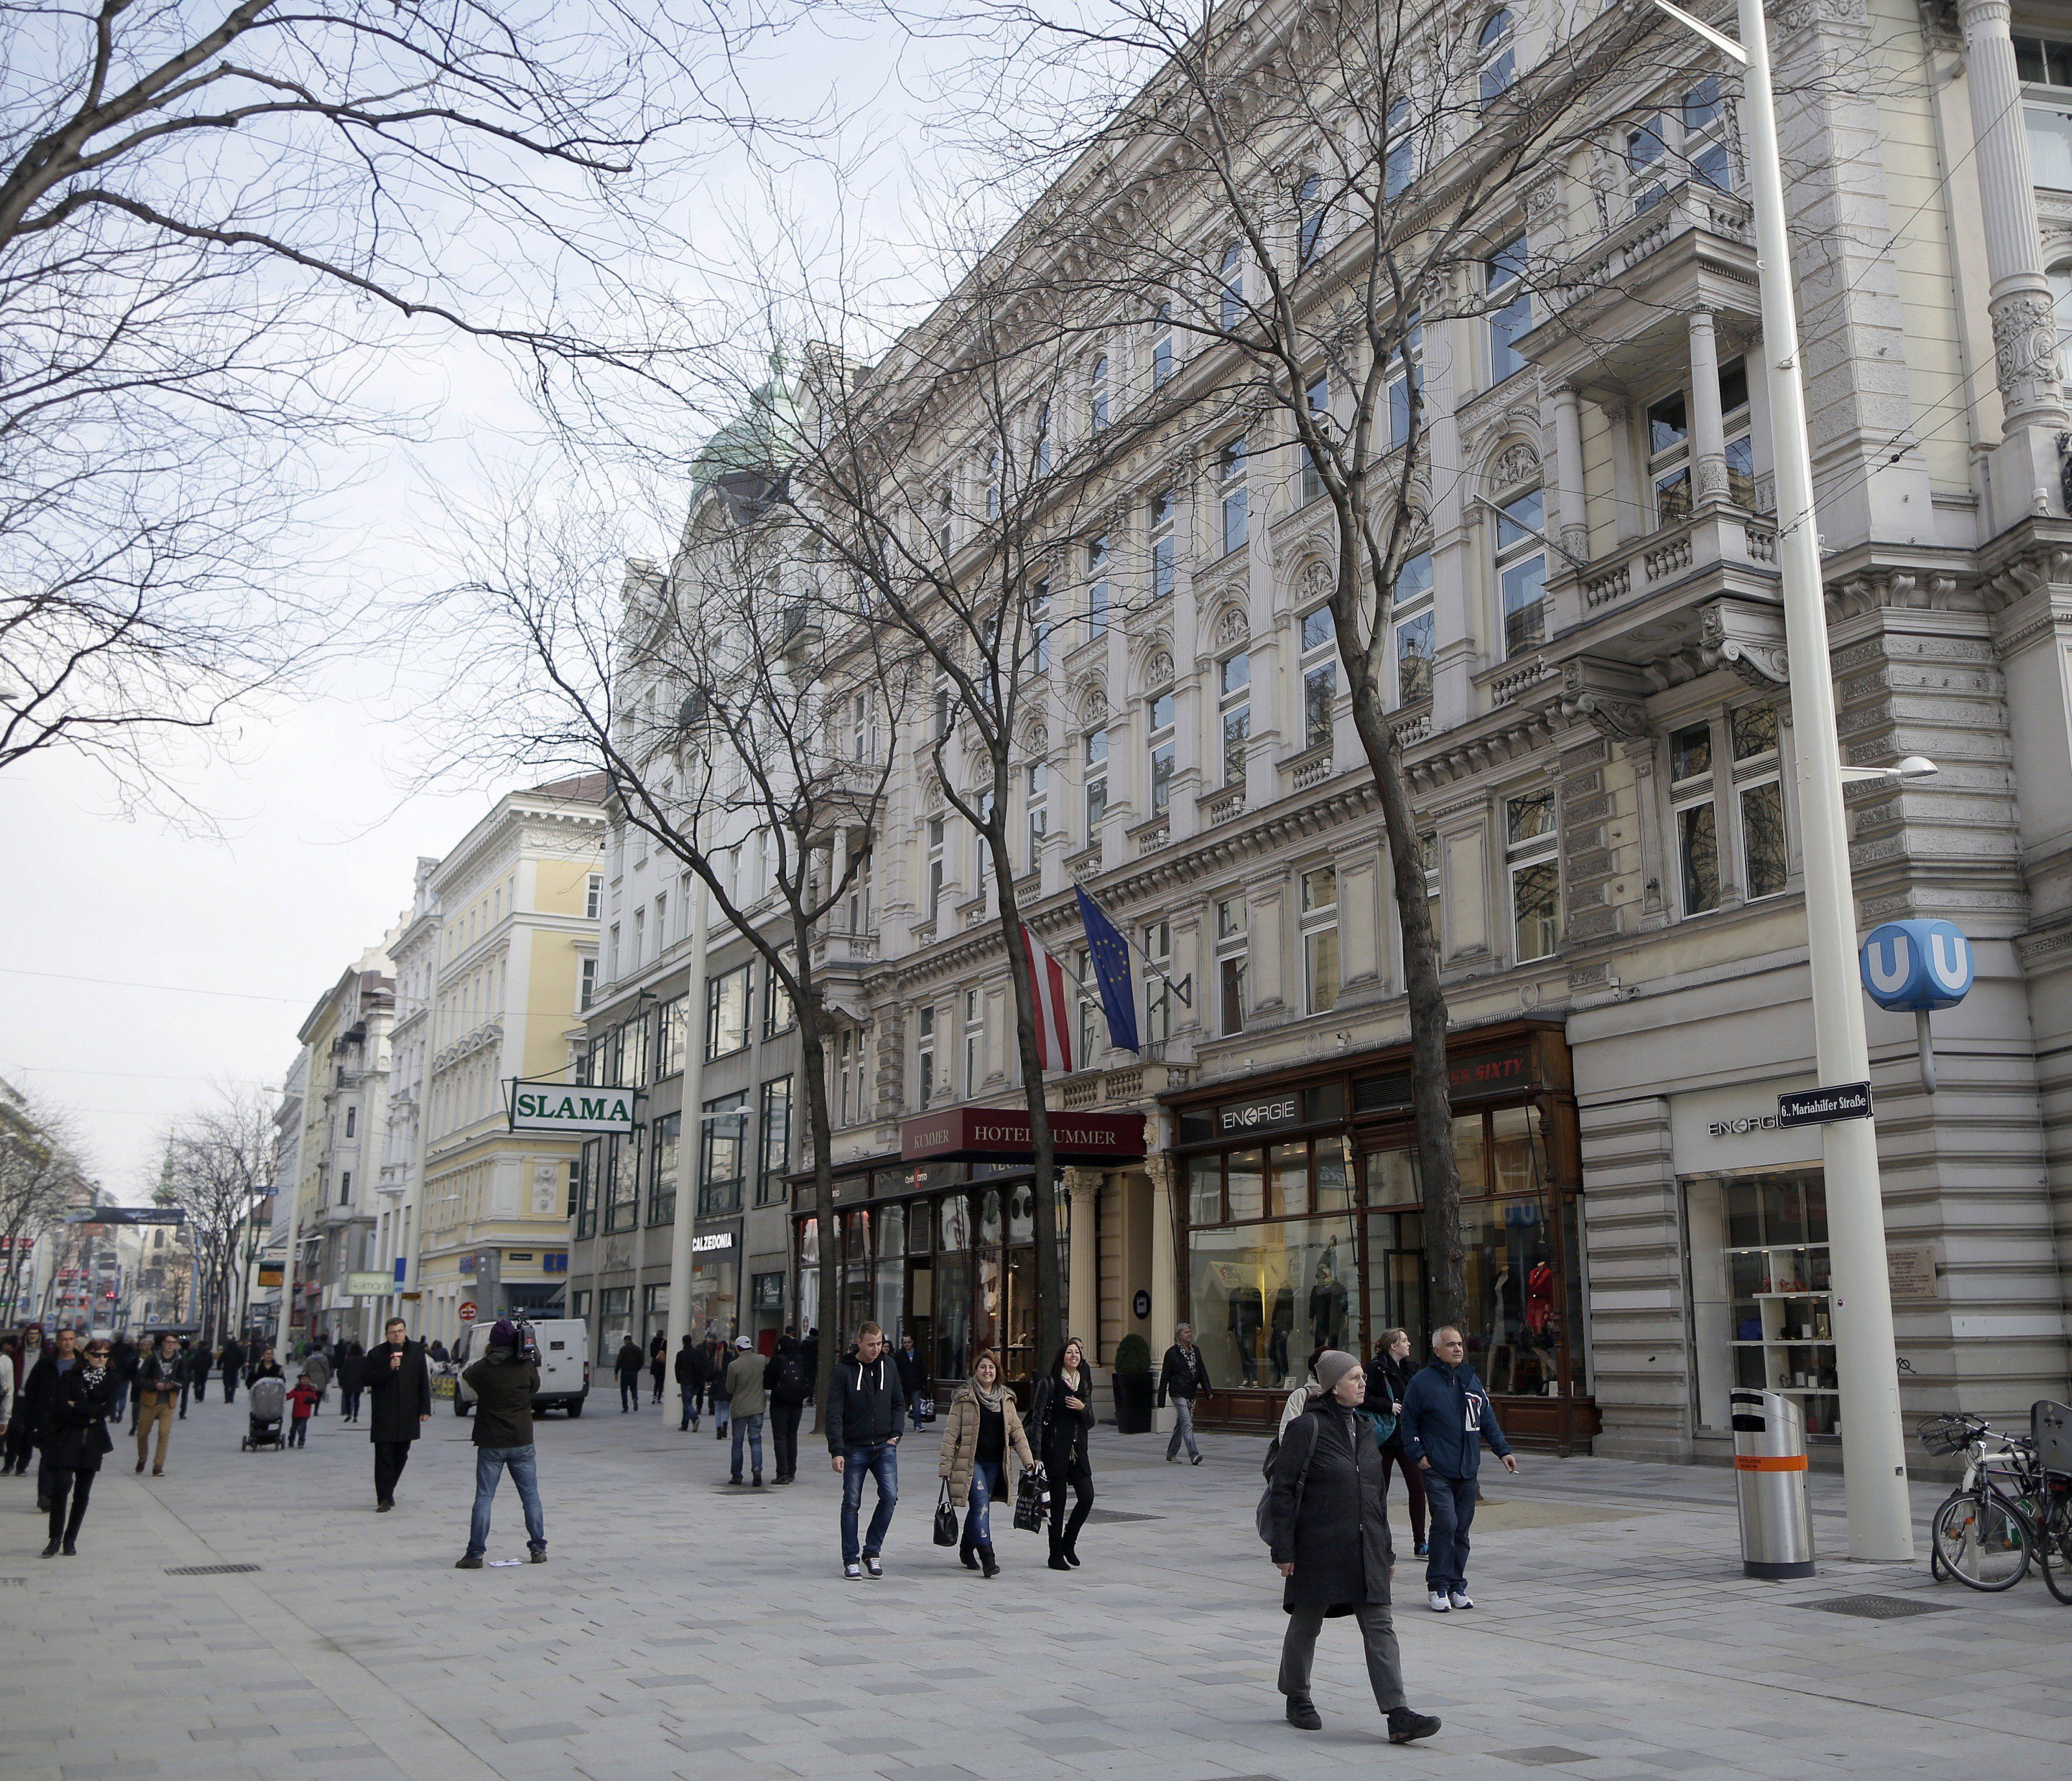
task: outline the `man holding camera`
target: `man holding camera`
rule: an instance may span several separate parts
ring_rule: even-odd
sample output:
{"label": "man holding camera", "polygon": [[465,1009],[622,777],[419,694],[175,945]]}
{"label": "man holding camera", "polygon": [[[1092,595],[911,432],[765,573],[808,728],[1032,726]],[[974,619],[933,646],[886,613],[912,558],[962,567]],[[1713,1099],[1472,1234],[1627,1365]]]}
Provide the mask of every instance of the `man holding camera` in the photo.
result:
{"label": "man holding camera", "polygon": [[468,1368],[461,1377],[476,1399],[472,1435],[477,1450],[476,1488],[467,1549],[454,1568],[482,1569],[491,1524],[492,1502],[503,1473],[508,1470],[521,1500],[531,1562],[543,1563],[547,1560],[543,1510],[538,1491],[531,1405],[538,1391],[541,1377],[531,1334],[507,1318],[495,1323],[484,1356]]}

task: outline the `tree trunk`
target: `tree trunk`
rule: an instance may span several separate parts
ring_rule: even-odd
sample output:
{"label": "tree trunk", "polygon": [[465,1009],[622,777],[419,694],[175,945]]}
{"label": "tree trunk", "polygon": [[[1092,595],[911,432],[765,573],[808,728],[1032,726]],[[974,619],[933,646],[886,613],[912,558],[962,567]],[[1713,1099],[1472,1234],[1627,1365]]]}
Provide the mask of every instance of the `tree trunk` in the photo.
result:
{"label": "tree trunk", "polygon": [[[1000,925],[1009,962],[1015,999],[1015,1033],[1030,1126],[1033,1159],[1033,1221],[1036,1255],[1037,1311],[1032,1377],[1046,1371],[1066,1338],[1063,1287],[1057,1240],[1054,1188],[1054,1151],[1036,1041],[1034,990],[1029,958],[1022,940],[1022,922],[1003,827],[997,835],[987,834],[997,880]],[[1004,786],[996,786],[995,810],[1007,806]]]}
{"label": "tree trunk", "polygon": [[796,1015],[800,1029],[801,1069],[814,1171],[814,1204],[819,1250],[817,1303],[815,1313],[819,1341],[814,1389],[814,1434],[824,1433],[833,1373],[842,1349],[839,1293],[841,1239],[837,1228],[824,1049],[820,1030],[820,991],[813,978],[811,961],[812,928],[804,919],[794,919],[794,956],[800,994]]}

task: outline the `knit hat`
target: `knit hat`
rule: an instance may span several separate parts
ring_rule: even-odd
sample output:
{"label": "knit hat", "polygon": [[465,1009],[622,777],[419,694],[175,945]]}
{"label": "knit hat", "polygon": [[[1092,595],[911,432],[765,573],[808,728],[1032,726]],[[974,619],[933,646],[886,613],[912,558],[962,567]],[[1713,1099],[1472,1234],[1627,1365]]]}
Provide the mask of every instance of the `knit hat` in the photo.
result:
{"label": "knit hat", "polygon": [[516,1347],[518,1338],[517,1326],[509,1319],[500,1319],[494,1324],[490,1333],[491,1345]]}
{"label": "knit hat", "polygon": [[1313,1373],[1323,1393],[1330,1394],[1347,1373],[1363,1364],[1356,1356],[1340,1350],[1327,1349],[1317,1358]]}

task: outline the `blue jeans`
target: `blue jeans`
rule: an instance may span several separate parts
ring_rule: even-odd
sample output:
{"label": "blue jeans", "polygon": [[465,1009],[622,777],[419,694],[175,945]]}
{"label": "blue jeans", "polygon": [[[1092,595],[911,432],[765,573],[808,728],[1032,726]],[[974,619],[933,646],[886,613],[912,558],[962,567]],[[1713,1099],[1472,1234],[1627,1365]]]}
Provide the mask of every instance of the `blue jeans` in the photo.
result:
{"label": "blue jeans", "polygon": [[[881,1550],[898,1497],[896,1443],[874,1444],[845,1447],[841,1525],[844,1565],[857,1562],[861,1556],[877,1556]],[[876,1479],[878,1500],[862,1545],[859,1547],[857,1525],[865,1475]]]}
{"label": "blue jeans", "polygon": [[530,1550],[544,1551],[546,1546],[543,1510],[537,1487],[536,1447],[531,1443],[508,1449],[483,1447],[477,1449],[476,1488],[467,1556],[479,1557],[485,1552],[491,1527],[491,1504],[504,1471],[508,1470],[520,1497]]}
{"label": "blue jeans", "polygon": [[701,1418],[703,1394],[701,1389],[696,1386],[686,1385],[680,1388],[683,1410],[680,1429],[697,1430]]}
{"label": "blue jeans", "polygon": [[753,1471],[759,1477],[763,1466],[763,1434],[764,1417],[763,1412],[734,1418],[731,1422],[732,1441],[731,1479],[734,1482],[741,1481],[744,1435],[751,1451]]}
{"label": "blue jeans", "polygon": [[638,1410],[640,1401],[640,1382],[639,1376],[622,1373],[619,1377],[622,1414]]}
{"label": "blue jeans", "polygon": [[964,1535],[964,1544],[990,1546],[992,1541],[989,1522],[989,1506],[992,1500],[1005,1494],[1005,1470],[1001,1464],[975,1462],[968,1491],[968,1506]]}
{"label": "blue jeans", "polygon": [[1170,1461],[1178,1455],[1183,1442],[1190,1458],[1199,1455],[1193,1422],[1194,1399],[1174,1395],[1170,1400],[1174,1415],[1174,1425],[1165,1457]]}
{"label": "blue jeans", "polygon": [[1426,1586],[1430,1591],[1465,1591],[1470,1529],[1476,1509],[1477,1479],[1447,1477],[1433,1470],[1423,1472],[1430,1519]]}
{"label": "blue jeans", "polygon": [[714,1397],[712,1401],[717,1432],[723,1434],[729,1429],[730,1413],[730,1396]]}

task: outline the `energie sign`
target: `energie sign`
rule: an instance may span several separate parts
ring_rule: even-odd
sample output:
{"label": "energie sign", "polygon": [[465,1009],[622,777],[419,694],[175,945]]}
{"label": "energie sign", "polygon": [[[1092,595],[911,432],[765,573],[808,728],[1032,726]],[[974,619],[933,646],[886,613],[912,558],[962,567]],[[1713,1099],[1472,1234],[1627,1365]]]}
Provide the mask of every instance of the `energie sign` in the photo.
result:
{"label": "energie sign", "polygon": [[510,1130],[568,1133],[631,1133],[635,1130],[638,1091],[627,1088],[604,1087],[513,1079],[507,1083],[507,1107]]}

